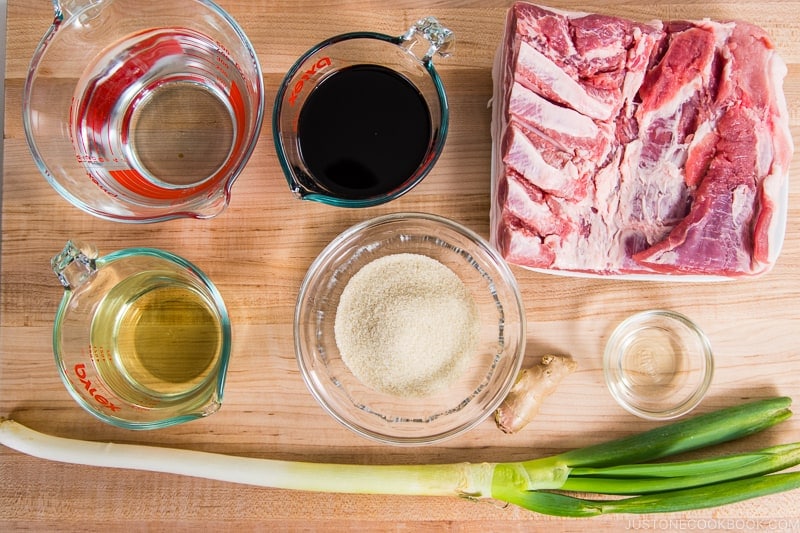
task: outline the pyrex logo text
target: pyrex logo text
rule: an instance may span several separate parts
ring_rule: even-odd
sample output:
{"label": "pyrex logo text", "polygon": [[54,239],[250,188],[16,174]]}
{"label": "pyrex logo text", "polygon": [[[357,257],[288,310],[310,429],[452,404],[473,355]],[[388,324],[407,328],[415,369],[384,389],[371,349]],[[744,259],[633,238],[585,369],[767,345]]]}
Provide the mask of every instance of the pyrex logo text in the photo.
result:
{"label": "pyrex logo text", "polygon": [[82,362],[74,366],[74,371],[79,380],[91,397],[98,403],[114,412],[120,411],[122,409],[103,396],[96,392],[96,388],[88,378],[87,375],[85,366]]}
{"label": "pyrex logo text", "polygon": [[292,90],[292,92],[289,98],[290,105],[294,105],[303,88],[304,83],[310,79],[312,75],[316,74],[319,71],[331,65],[331,59],[328,57],[323,57],[313,64],[309,69],[304,72],[302,76],[295,84]]}

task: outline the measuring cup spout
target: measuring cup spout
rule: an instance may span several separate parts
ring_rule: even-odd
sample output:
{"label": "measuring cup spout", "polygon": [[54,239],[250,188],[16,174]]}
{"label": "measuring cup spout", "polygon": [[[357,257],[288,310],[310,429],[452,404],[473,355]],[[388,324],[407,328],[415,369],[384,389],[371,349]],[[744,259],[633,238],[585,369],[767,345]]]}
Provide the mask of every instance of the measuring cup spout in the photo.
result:
{"label": "measuring cup spout", "polygon": [[213,196],[209,196],[202,204],[197,205],[184,215],[198,219],[207,219],[215,217],[224,211],[230,203],[231,195],[230,187],[232,186],[234,180],[230,180],[223,189],[218,190]]}

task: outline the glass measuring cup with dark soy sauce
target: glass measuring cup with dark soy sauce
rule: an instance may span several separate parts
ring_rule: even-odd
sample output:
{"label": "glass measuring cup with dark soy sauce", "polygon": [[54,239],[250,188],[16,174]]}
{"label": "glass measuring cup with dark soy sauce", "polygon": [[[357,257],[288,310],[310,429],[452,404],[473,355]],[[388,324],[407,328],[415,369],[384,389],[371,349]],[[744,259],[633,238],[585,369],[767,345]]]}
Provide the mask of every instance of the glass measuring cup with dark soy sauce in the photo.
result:
{"label": "glass measuring cup with dark soy sauce", "polygon": [[447,133],[449,111],[444,87],[433,65],[433,55],[447,56],[454,43],[453,33],[431,17],[420,20],[403,35],[397,37],[371,32],[357,32],[338,35],[316,45],[299,58],[287,74],[277,94],[273,115],[273,132],[277,153],[291,190],[297,197],[343,207],[366,207],[385,203],[408,192],[428,174],[442,151]]}

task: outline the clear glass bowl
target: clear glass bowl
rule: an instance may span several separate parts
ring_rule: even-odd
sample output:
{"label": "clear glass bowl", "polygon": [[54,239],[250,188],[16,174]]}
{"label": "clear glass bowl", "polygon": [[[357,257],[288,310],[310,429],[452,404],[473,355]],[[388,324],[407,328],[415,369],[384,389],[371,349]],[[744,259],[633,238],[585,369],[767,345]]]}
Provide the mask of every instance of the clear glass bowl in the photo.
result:
{"label": "clear glass bowl", "polygon": [[653,420],[664,420],[676,418],[689,412],[697,406],[709,388],[713,376],[714,364],[710,343],[698,326],[684,315],[669,310],[649,310],[634,315],[619,324],[608,340],[604,355],[603,366],[606,383],[612,395],[623,408],[640,417]]}
{"label": "clear glass bowl", "polygon": [[[497,408],[509,391],[520,369],[525,350],[526,326],[521,296],[514,276],[500,255],[480,236],[455,222],[430,214],[400,213],[380,217],[355,225],[334,239],[312,263],[302,284],[297,303],[294,326],[296,356],[303,377],[310,391],[322,407],[339,422],[359,435],[379,442],[397,445],[416,445],[440,442],[460,434],[479,424]],[[402,397],[377,391],[361,383],[343,362],[337,347],[334,331],[335,316],[340,297],[350,278],[365,265],[378,258],[397,253],[422,254],[437,260],[457,274],[471,294],[477,306],[481,326],[477,348],[467,370],[450,387],[423,397]]]}

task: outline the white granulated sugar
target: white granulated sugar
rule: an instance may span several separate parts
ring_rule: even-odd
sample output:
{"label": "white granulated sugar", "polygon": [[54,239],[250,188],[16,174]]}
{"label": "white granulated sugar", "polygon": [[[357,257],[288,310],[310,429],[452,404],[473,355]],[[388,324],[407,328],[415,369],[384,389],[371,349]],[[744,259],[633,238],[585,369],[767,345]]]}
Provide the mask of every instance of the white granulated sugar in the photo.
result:
{"label": "white granulated sugar", "polygon": [[336,343],[343,360],[352,373],[364,384],[376,390],[399,396],[426,396],[452,383],[465,371],[478,340],[480,326],[477,308],[467,288],[455,273],[437,260],[421,254],[399,253],[375,259],[360,269],[346,285],[338,304],[334,326]]}

